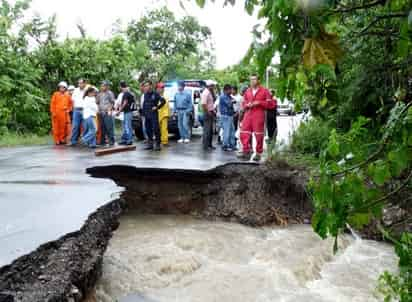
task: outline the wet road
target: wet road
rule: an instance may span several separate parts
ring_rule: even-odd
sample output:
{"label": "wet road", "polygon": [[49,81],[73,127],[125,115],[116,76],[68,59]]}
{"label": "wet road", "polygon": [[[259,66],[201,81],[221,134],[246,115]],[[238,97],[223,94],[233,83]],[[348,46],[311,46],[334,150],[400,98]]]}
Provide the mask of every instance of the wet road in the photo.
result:
{"label": "wet road", "polygon": [[[205,153],[201,151],[200,137],[196,136],[191,144],[185,145],[179,145],[172,141],[170,148],[165,148],[159,153],[143,151],[143,144],[138,144],[137,151],[115,154],[102,157],[95,157],[92,151],[82,148],[54,147],[50,146],[13,148],[2,148],[0,154],[0,267],[9,263],[15,259],[34,250],[38,246],[48,241],[57,239],[66,234],[79,229],[90,213],[100,206],[114,199],[121,190],[111,180],[97,179],[92,178],[85,174],[85,169],[89,167],[111,165],[129,165],[141,167],[151,167],[189,169],[209,169],[224,163],[236,161],[235,155],[217,150],[211,153]],[[299,117],[294,118],[282,117],[278,119],[280,131],[279,138],[287,142],[290,130],[297,125]]]}

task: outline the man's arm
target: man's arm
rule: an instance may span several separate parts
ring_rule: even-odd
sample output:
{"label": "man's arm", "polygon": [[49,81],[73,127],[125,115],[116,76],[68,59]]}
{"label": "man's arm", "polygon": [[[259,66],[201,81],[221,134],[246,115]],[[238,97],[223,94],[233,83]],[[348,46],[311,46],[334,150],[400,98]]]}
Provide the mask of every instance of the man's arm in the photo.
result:
{"label": "man's arm", "polygon": [[175,115],[177,111],[177,108],[176,103],[177,105],[176,99],[176,95],[178,94],[175,94],[173,100],[174,100],[173,113]]}
{"label": "man's arm", "polygon": [[119,112],[122,112],[126,106],[128,102],[128,95],[125,93],[124,93],[122,98],[122,102],[119,109]]}
{"label": "man's arm", "polygon": [[54,117],[56,112],[56,96],[55,92],[52,96],[50,103],[50,110],[52,117]]}
{"label": "man's arm", "polygon": [[110,105],[109,107],[109,111],[112,111],[113,110],[115,105],[115,101],[116,101],[114,93],[111,91],[109,91],[109,101]]}
{"label": "man's arm", "polygon": [[161,109],[166,103],[166,101],[164,97],[160,96],[158,97],[160,97],[158,101],[157,110]]}
{"label": "man's arm", "polygon": [[193,109],[193,101],[192,96],[191,94],[187,94],[187,98],[188,108],[187,107],[188,112],[191,112]]}
{"label": "man's arm", "polygon": [[204,113],[209,114],[209,111],[207,105],[207,95],[204,93],[202,93],[201,98],[201,106],[202,104],[203,112],[206,112]]}

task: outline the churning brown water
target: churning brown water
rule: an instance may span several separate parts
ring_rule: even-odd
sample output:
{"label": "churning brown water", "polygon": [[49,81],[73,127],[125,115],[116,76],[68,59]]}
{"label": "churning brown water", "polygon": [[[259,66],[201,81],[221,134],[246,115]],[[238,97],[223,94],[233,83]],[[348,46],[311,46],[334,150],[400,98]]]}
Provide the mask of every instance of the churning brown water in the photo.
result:
{"label": "churning brown water", "polygon": [[105,302],[118,301],[199,302],[290,302],[294,301],[315,302],[331,301],[336,302],[364,302],[381,301],[376,293],[377,278],[385,270],[395,271],[397,259],[391,246],[371,241],[357,240],[348,235],[341,237],[339,253],[333,257],[331,240],[322,241],[307,225],[280,227],[251,228],[235,223],[205,221],[185,216],[147,216],[127,214],[122,217],[120,227],[116,232],[105,255],[102,278],[98,283],[96,293],[97,301]]}

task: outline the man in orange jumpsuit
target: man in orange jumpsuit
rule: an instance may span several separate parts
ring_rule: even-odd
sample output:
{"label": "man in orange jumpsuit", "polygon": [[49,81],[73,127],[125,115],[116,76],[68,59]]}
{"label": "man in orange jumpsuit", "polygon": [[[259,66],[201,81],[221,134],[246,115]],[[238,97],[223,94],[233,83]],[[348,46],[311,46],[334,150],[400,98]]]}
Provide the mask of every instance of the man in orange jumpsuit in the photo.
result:
{"label": "man in orange jumpsuit", "polygon": [[51,98],[50,109],[52,121],[52,129],[54,141],[56,145],[66,144],[66,141],[69,135],[70,123],[70,116],[69,114],[72,109],[72,100],[70,95],[66,93],[67,87],[67,82],[61,82],[58,86],[58,91],[55,92]]}
{"label": "man in orange jumpsuit", "polygon": [[256,144],[256,153],[253,159],[255,161],[260,161],[263,150],[265,115],[265,111],[274,107],[275,105],[273,98],[268,90],[260,85],[259,79],[257,75],[252,75],[250,78],[250,88],[245,92],[242,104],[242,109],[244,112],[244,116],[241,125],[240,138],[243,148],[242,152],[239,155],[240,158],[249,160],[252,152],[251,139],[252,134],[255,134]]}

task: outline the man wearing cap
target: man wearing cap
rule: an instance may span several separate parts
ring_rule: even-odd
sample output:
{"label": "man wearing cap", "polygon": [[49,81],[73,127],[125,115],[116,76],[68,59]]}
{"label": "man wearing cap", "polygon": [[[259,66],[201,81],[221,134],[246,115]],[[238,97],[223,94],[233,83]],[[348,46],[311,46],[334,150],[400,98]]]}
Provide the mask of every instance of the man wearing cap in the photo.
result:
{"label": "man wearing cap", "polygon": [[156,87],[157,88],[157,92],[160,96],[164,98],[165,102],[165,103],[158,111],[159,124],[160,130],[161,142],[162,146],[168,147],[168,135],[169,137],[168,128],[169,111],[170,111],[169,105],[169,101],[164,95],[164,90],[165,86],[164,83],[158,83]]}
{"label": "man wearing cap", "polygon": [[112,115],[115,102],[115,97],[113,93],[109,88],[111,84],[107,81],[103,81],[101,84],[101,88],[98,94],[96,99],[99,110],[98,115],[99,124],[101,129],[101,136],[99,144],[103,146],[106,145],[106,137],[108,138],[110,146],[112,146],[115,144],[114,129],[114,120]]}
{"label": "man wearing cap", "polygon": [[70,118],[69,113],[72,109],[72,103],[71,98],[66,92],[68,86],[66,82],[60,82],[58,85],[58,91],[55,92],[51,98],[50,107],[52,126],[53,137],[55,145],[61,145],[67,143],[67,138],[69,134],[68,130],[70,126]]}
{"label": "man wearing cap", "polygon": [[178,92],[175,94],[174,101],[175,106],[174,109],[178,119],[178,127],[180,138],[178,143],[189,143],[190,141],[189,120],[191,112],[193,112],[193,108],[192,95],[184,91],[185,85],[184,81],[179,81],[178,86]]}
{"label": "man wearing cap", "polygon": [[146,130],[148,137],[148,143],[144,150],[151,150],[160,151],[160,136],[159,121],[158,110],[162,108],[165,104],[165,99],[155,91],[153,89],[153,85],[151,80],[147,80],[144,85],[144,95],[143,114],[145,118],[145,124]]}
{"label": "man wearing cap", "polygon": [[201,98],[201,102],[203,107],[204,117],[204,124],[202,140],[203,148],[206,151],[210,151],[215,149],[212,144],[213,138],[213,127],[216,115],[214,103],[215,101],[215,96],[214,92],[215,86],[215,81],[206,80],[206,87],[202,93]]}
{"label": "man wearing cap", "polygon": [[77,144],[80,134],[82,124],[83,120],[83,101],[85,93],[87,89],[87,84],[86,80],[82,79],[79,79],[78,83],[78,87],[74,90],[72,97],[73,103],[73,116],[71,142],[70,146],[74,146]]}

